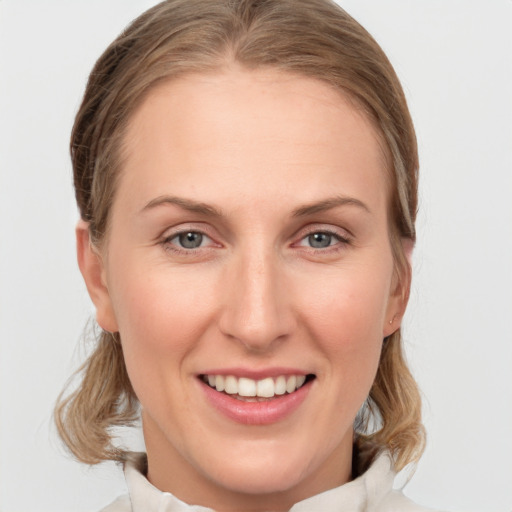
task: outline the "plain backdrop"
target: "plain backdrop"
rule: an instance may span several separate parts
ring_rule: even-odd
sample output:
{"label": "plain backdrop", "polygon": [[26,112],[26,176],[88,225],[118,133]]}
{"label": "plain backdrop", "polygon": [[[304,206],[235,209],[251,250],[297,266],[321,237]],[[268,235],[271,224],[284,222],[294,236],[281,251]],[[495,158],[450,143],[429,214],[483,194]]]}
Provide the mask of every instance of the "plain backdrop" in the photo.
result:
{"label": "plain backdrop", "polygon": [[[512,2],[508,0],[345,0],[340,3],[372,33],[390,57],[402,81],[417,128],[421,160],[421,191],[413,290],[405,328],[408,357],[424,394],[424,411],[429,446],[405,494],[425,505],[451,511],[512,511]],[[46,512],[95,511],[125,490],[122,474],[113,463],[89,469],[68,457],[57,440],[51,418],[53,404],[64,383],[85,353],[79,346],[83,327],[93,311],[75,262],[73,229],[77,218],[72,189],[68,144],[70,130],[89,72],[96,58],[130,20],[156,2],[147,0],[0,0],[0,511]]]}

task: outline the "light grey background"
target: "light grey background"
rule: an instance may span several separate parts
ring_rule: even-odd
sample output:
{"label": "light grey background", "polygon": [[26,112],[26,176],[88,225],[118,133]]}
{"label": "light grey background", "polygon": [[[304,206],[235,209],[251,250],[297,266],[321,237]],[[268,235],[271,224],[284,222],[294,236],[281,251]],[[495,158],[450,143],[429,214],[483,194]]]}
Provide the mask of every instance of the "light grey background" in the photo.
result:
{"label": "light grey background", "polygon": [[[403,82],[417,128],[421,154],[421,195],[413,293],[406,321],[406,335],[409,358],[425,396],[425,421],[429,436],[427,451],[405,493],[422,504],[453,511],[510,511],[512,507],[512,83],[512,2],[508,0],[423,0],[347,0],[340,3],[373,34],[387,52]],[[2,512],[94,511],[124,491],[123,477],[112,463],[91,469],[66,458],[51,425],[52,404],[68,376],[81,360],[84,351],[77,347],[84,325],[92,310],[75,263],[73,230],[76,219],[67,146],[71,127],[90,68],[103,49],[131,19],[155,2],[148,0],[0,0],[0,508]]]}

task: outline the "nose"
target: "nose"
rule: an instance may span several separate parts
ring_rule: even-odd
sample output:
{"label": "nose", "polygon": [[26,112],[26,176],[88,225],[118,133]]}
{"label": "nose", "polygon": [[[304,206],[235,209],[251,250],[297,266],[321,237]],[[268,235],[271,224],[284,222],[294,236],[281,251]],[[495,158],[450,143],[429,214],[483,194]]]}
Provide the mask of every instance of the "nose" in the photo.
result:
{"label": "nose", "polygon": [[285,278],[284,271],[278,257],[271,252],[255,252],[254,247],[234,259],[226,270],[224,284],[224,295],[225,299],[219,321],[219,328],[224,335],[239,342],[248,350],[252,352],[268,352],[292,333],[295,324],[289,291],[285,284]]}

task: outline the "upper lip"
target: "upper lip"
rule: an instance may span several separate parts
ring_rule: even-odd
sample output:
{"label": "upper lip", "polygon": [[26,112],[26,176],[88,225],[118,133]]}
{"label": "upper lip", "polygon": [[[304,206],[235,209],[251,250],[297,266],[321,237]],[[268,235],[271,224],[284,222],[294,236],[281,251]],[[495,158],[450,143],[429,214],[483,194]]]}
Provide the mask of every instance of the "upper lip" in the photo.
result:
{"label": "upper lip", "polygon": [[258,380],[270,377],[297,375],[307,375],[313,373],[302,369],[286,367],[276,367],[257,369],[252,369],[240,367],[233,367],[231,368],[217,368],[209,369],[199,373],[198,376],[205,375],[214,375],[233,376],[239,378],[247,378],[255,380]]}

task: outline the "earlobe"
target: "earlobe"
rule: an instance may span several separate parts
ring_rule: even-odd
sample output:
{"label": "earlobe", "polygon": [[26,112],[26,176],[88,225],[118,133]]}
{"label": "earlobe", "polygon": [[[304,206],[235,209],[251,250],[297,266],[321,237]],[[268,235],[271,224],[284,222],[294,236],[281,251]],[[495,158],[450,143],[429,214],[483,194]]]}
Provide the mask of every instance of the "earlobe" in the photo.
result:
{"label": "earlobe", "polygon": [[95,306],[96,310],[96,319],[101,328],[110,332],[118,332],[117,322],[115,317],[109,292],[105,280],[105,271],[102,258],[98,250],[93,245],[90,239],[89,224],[81,219],[76,226],[76,236],[77,258],[79,267],[87,288],[89,295]]}
{"label": "earlobe", "polygon": [[403,313],[395,313],[386,323],[384,326],[383,331],[383,338],[385,338],[391,335],[395,332],[400,328],[403,315]]}

